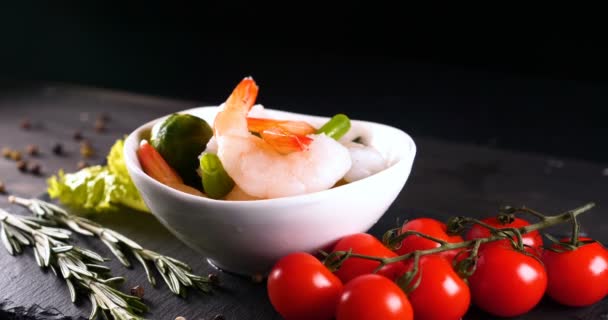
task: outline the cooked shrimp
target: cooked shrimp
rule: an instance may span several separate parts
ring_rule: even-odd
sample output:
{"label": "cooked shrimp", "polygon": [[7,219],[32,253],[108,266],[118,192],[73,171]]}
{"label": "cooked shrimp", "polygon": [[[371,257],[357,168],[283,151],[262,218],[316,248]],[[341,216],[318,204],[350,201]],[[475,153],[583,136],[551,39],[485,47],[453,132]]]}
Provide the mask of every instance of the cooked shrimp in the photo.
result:
{"label": "cooked shrimp", "polygon": [[353,182],[367,177],[386,169],[387,165],[387,162],[379,151],[373,147],[353,142],[349,142],[344,144],[348,149],[351,155],[352,165],[349,171],[344,175],[344,180],[348,182]]}
{"label": "cooked shrimp", "polygon": [[[304,194],[329,189],[344,176],[351,166],[351,159],[348,150],[338,142],[322,134],[318,135],[312,134],[304,137],[312,139],[309,144],[303,145],[300,138],[293,136],[292,144],[300,149],[287,154],[279,152],[272,144],[261,138],[251,134],[248,129],[247,116],[257,97],[258,88],[253,79],[249,77],[242,80],[229,97],[219,111],[214,122],[215,140],[217,147],[217,153],[226,171],[244,193],[257,198],[276,198]],[[285,143],[287,136],[279,137],[281,145]],[[266,139],[273,139],[273,135],[268,135]]]}

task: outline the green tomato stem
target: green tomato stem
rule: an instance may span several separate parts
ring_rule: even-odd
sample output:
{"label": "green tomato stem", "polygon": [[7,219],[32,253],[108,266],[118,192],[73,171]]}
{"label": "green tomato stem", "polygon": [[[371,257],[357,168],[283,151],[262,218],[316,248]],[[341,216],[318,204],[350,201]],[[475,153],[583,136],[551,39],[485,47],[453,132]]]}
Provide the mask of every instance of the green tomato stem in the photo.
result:
{"label": "green tomato stem", "polygon": [[400,244],[406,237],[414,235],[439,243],[441,245],[445,245],[449,243],[441,239],[436,238],[420,232],[412,230],[408,230],[398,234],[396,237],[389,239],[384,239],[389,242],[391,248],[396,249],[397,249],[401,246],[393,246],[394,243]]}
{"label": "green tomato stem", "polygon": [[[521,242],[521,235],[534,231],[554,226],[566,222],[575,221],[577,216],[588,211],[594,207],[595,203],[589,203],[581,207],[568,211],[564,213],[552,216],[543,216],[542,220],[534,224],[518,228],[512,228],[511,232],[497,232],[488,237],[454,243],[445,243],[436,248],[423,250],[417,250],[406,254],[388,258],[360,254],[347,251],[337,251],[332,254],[339,257],[347,255],[350,259],[350,257],[372,260],[380,262],[380,266],[378,266],[377,270],[388,264],[403,261],[417,256],[421,257],[427,255],[433,254],[456,249],[468,248],[474,246],[477,251],[481,244],[503,240],[512,237],[514,233],[518,237],[518,241]],[[471,218],[461,217],[462,221],[477,223],[476,219]],[[429,239],[434,239],[431,237],[425,237]]]}

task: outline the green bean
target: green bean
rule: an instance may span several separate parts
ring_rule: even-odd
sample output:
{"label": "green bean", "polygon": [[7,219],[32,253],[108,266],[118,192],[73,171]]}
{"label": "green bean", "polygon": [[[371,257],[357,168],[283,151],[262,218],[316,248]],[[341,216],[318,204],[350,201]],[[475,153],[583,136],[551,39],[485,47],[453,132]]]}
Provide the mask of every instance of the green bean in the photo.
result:
{"label": "green bean", "polygon": [[349,118],[343,114],[338,114],[334,116],[326,123],[320,128],[318,129],[316,133],[319,134],[323,133],[328,136],[336,140],[340,139],[345,134],[347,133],[351,126]]}
{"label": "green bean", "polygon": [[215,154],[205,153],[200,159],[200,169],[202,176],[202,182],[205,193],[211,198],[216,199],[222,198],[231,191],[234,186],[234,182],[224,169],[219,157]]}

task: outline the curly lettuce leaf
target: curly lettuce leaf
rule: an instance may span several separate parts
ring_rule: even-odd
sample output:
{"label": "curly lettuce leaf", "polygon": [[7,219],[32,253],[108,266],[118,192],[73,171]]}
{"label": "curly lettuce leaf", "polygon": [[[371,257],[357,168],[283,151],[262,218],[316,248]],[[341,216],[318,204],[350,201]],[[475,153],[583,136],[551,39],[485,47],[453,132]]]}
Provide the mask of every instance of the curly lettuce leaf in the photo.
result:
{"label": "curly lettuce leaf", "polygon": [[124,140],[118,139],[107,156],[107,166],[96,165],[85,168],[73,173],[65,173],[61,169],[57,174],[47,180],[48,192],[51,198],[56,199],[63,204],[79,211],[100,213],[104,212],[115,211],[122,206],[129,207],[136,210],[149,212],[138,191],[130,178],[124,161],[123,152]]}
{"label": "curly lettuce leaf", "polygon": [[119,180],[115,187],[119,189],[120,203],[126,206],[137,210],[149,212],[149,211],[139,193],[139,192],[131,179],[127,169],[123,154],[124,146],[124,140],[120,139],[119,138],[113,146],[108,154],[107,161],[108,170]]}

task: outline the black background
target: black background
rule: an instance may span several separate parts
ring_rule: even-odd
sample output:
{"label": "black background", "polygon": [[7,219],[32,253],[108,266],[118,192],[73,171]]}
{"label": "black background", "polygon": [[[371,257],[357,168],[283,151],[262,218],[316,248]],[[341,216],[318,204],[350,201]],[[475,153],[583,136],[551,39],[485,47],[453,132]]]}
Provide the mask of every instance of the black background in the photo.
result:
{"label": "black background", "polygon": [[544,152],[556,157],[574,157],[603,162],[608,161],[604,109],[608,102],[608,70],[605,20],[599,8],[551,5],[537,8],[515,5],[498,7],[450,5],[429,2],[426,7],[407,5],[395,6],[388,2],[288,2],[265,4],[254,1],[203,2],[196,5],[184,2],[26,2],[2,5],[0,12],[0,77],[10,80],[60,81],[217,103],[222,102],[236,83],[245,75],[252,75],[261,87],[259,102],[272,107],[323,115],[344,112],[355,118],[379,121],[400,127],[415,136],[429,136],[535,152]]}

